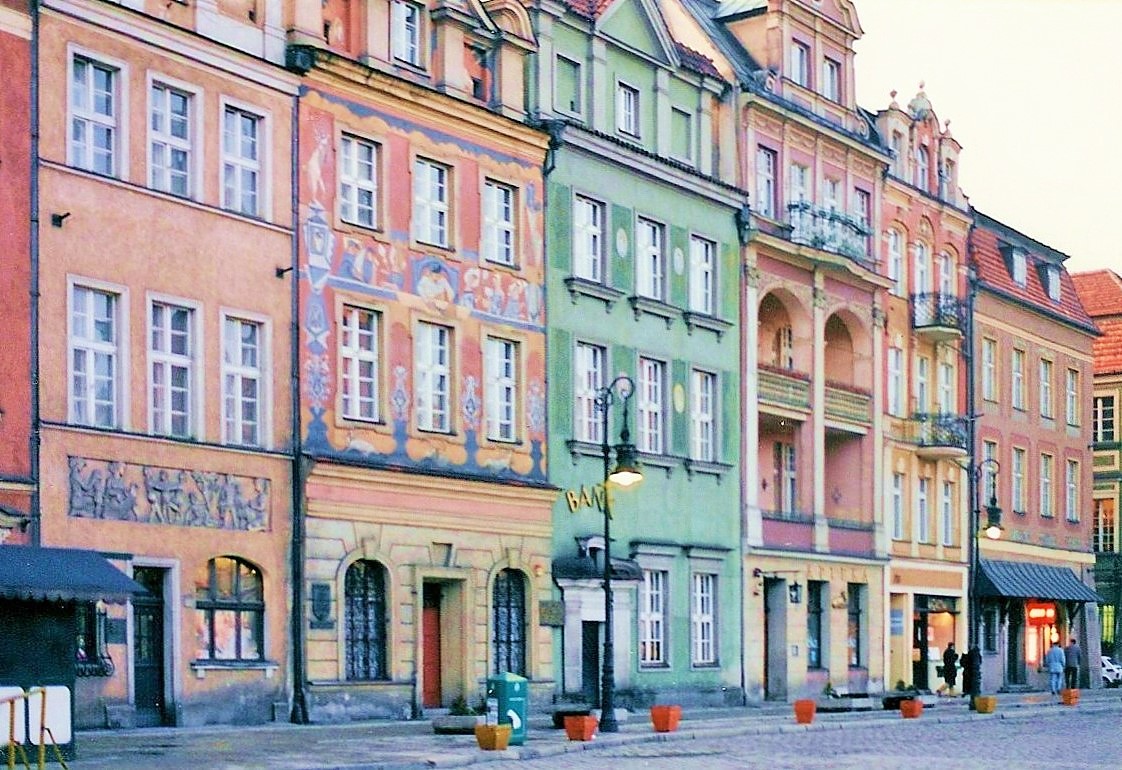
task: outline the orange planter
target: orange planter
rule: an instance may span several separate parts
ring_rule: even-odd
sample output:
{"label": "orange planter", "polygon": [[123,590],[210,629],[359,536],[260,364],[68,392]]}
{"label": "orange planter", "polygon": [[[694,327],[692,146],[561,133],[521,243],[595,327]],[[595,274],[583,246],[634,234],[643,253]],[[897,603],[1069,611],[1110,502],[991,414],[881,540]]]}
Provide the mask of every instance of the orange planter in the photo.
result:
{"label": "orange planter", "polygon": [[905,700],[900,701],[900,710],[903,718],[917,718],[921,715],[923,708],[923,702],[917,698],[913,699]]}
{"label": "orange planter", "polygon": [[1080,691],[1077,689],[1069,688],[1061,689],[1061,701],[1063,705],[1073,706],[1078,705]]}
{"label": "orange planter", "polygon": [[650,712],[652,723],[656,732],[671,732],[677,730],[681,717],[681,705],[655,705],[651,707]]}
{"label": "orange planter", "polygon": [[507,749],[512,731],[512,726],[508,724],[499,724],[495,725],[479,724],[474,729],[479,747],[484,750],[503,750]]}
{"label": "orange planter", "polygon": [[800,699],[794,701],[793,705],[796,723],[801,724],[808,724],[812,723],[816,712],[816,702],[812,699]]}
{"label": "orange planter", "polygon": [[587,741],[591,740],[595,733],[598,725],[598,721],[596,717],[590,715],[588,716],[566,716],[564,719],[564,725],[568,739],[572,741]]}

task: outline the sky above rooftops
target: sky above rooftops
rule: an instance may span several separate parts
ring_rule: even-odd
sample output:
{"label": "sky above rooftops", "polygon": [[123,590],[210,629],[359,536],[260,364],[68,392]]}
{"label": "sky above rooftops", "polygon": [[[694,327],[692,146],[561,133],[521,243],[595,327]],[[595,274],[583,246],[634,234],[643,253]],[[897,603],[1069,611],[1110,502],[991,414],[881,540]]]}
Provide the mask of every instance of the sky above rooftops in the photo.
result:
{"label": "sky above rooftops", "polygon": [[1122,133],[1122,49],[1116,39],[1122,24],[1122,0],[855,0],[864,35],[856,44],[857,96],[860,105],[875,112],[888,106],[893,88],[898,103],[905,108],[922,83],[940,121],[950,120],[950,132],[964,146],[959,165],[961,186],[975,208],[1068,255],[1068,271],[1111,268],[1122,272],[1122,239],[1115,232],[1122,217]]}

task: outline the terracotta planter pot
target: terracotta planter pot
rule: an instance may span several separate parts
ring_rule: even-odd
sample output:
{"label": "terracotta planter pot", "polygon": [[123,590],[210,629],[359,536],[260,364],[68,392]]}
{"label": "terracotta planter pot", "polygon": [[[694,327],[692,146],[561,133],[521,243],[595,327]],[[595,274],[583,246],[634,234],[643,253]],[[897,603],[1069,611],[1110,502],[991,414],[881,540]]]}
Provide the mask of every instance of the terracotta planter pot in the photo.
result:
{"label": "terracotta planter pot", "polygon": [[674,731],[678,728],[681,717],[681,705],[655,705],[650,708],[651,721],[656,732],[670,732]]}
{"label": "terracotta planter pot", "polygon": [[590,715],[588,716],[566,716],[564,719],[564,725],[568,739],[572,741],[586,741],[591,740],[595,733],[598,726],[598,721],[596,717]]}
{"label": "terracotta planter pot", "polygon": [[1080,691],[1076,689],[1065,688],[1061,690],[1061,701],[1063,705],[1073,706],[1078,705]]}
{"label": "terracotta planter pot", "polygon": [[903,718],[918,718],[921,714],[923,710],[923,703],[920,699],[916,698],[915,699],[903,700],[900,703],[900,710]]}
{"label": "terracotta planter pot", "polygon": [[494,725],[480,724],[475,726],[474,731],[480,749],[487,750],[503,750],[507,749],[512,730],[512,726],[508,724],[498,724]]}
{"label": "terracotta planter pot", "polygon": [[987,696],[983,695],[979,695],[974,698],[976,712],[986,714],[995,712],[997,703],[997,697],[991,695]]}
{"label": "terracotta planter pot", "polygon": [[793,707],[796,723],[801,724],[809,724],[813,722],[817,707],[816,701],[812,699],[800,699],[794,701]]}

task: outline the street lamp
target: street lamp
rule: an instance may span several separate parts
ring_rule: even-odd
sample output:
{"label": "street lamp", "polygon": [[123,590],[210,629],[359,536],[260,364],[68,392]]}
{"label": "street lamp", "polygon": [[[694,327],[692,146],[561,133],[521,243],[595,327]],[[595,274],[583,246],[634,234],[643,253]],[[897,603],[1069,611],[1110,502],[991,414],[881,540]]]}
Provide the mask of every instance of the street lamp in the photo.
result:
{"label": "street lamp", "polygon": [[[602,414],[602,426],[604,543],[603,584],[605,599],[605,616],[601,690],[601,715],[599,727],[600,732],[618,732],[619,728],[614,709],[614,682],[613,597],[611,583],[611,497],[608,486],[610,482],[624,489],[640,482],[643,477],[637,461],[637,449],[630,441],[627,412],[628,404],[634,389],[634,381],[626,375],[619,375],[610,384],[597,390],[595,404]],[[610,408],[618,400],[622,402],[623,417],[620,441],[614,448],[616,463],[613,471],[611,464],[611,447],[608,440]],[[617,385],[622,386],[617,397],[615,390]]]}
{"label": "street lamp", "polygon": [[[996,477],[1001,465],[994,458],[987,458],[978,463],[971,461],[969,472],[973,486],[971,498],[971,512],[970,563],[968,597],[968,613],[969,617],[968,634],[968,673],[964,673],[964,678],[969,684],[970,708],[975,709],[977,696],[981,693],[980,604],[978,594],[978,577],[980,570],[980,537],[983,533],[988,539],[995,540],[1000,538],[1003,530],[1001,523],[1001,510],[996,501]],[[982,528],[980,501],[980,478],[986,467],[992,467],[993,472],[988,503],[985,507],[986,525]]]}

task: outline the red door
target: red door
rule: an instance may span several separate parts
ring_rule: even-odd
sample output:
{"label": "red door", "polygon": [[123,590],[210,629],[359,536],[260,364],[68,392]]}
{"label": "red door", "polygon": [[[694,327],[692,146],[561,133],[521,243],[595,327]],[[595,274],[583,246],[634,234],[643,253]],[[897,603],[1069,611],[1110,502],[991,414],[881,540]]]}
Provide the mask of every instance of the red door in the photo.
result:
{"label": "red door", "polygon": [[440,586],[436,584],[425,584],[423,590],[422,647],[422,669],[423,681],[422,706],[435,708],[442,706],[441,687],[441,672],[440,603],[441,595]]}

